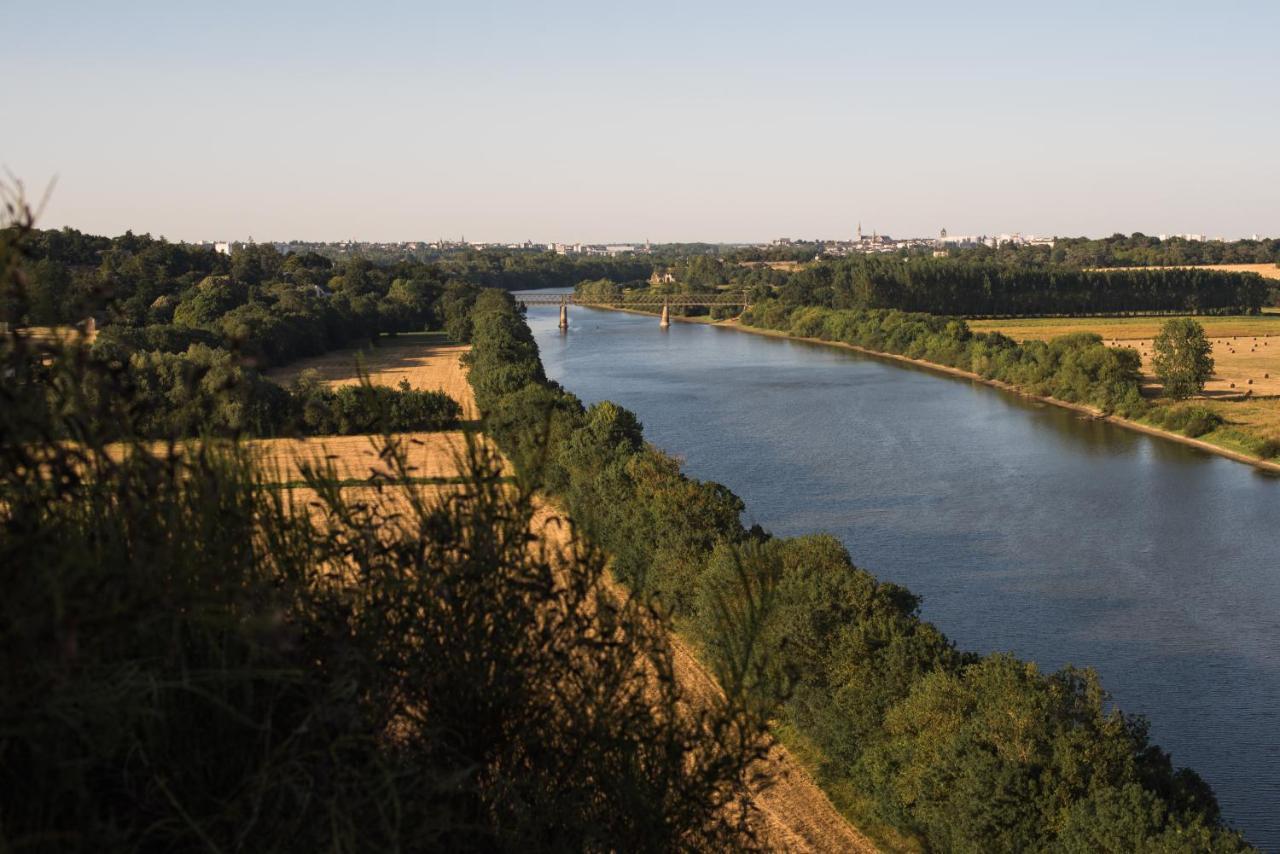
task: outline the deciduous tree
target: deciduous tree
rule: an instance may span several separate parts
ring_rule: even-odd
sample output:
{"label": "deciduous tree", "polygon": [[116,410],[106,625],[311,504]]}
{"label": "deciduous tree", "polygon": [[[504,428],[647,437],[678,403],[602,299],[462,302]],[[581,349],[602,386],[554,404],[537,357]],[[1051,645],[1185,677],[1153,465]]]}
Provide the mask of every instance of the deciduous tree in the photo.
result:
{"label": "deciduous tree", "polygon": [[1206,382],[1212,375],[1214,364],[1211,345],[1201,324],[1189,318],[1176,318],[1166,322],[1154,343],[1154,369],[1164,388],[1165,395],[1177,399],[1184,399],[1202,390]]}

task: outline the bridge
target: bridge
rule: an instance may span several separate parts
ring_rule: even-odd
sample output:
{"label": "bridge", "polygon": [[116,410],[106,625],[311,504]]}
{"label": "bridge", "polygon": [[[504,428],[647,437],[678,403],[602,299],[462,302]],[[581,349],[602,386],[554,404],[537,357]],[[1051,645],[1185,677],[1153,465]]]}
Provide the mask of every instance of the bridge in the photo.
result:
{"label": "bridge", "polygon": [[703,295],[675,294],[671,295],[651,294],[610,297],[597,297],[574,294],[536,294],[517,296],[517,301],[524,305],[558,305],[560,309],[559,329],[568,330],[568,307],[572,305],[588,307],[652,310],[660,309],[660,328],[667,328],[670,324],[670,309],[689,307],[739,307],[745,310],[751,304],[745,293],[716,293]]}

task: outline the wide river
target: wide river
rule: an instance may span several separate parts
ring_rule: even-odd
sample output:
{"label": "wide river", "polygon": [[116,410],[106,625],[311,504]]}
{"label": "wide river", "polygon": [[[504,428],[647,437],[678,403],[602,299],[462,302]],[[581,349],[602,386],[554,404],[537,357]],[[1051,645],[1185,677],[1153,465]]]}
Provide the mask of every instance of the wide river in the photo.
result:
{"label": "wide river", "polygon": [[1069,664],[1095,667],[1120,708],[1148,716],[1153,740],[1212,783],[1228,820],[1264,850],[1280,851],[1280,480],[1242,464],[965,380],[829,347],[680,322],[663,332],[655,318],[571,307],[569,332],[559,333],[555,307],[531,307],[528,315],[548,373],[587,403],[610,399],[638,413],[650,442],[682,458],[689,475],[724,483],[745,501],[746,519],[784,536],[823,531],[839,536],[860,566],[923,595],[923,613],[966,650],[1011,652],[1051,670]]}

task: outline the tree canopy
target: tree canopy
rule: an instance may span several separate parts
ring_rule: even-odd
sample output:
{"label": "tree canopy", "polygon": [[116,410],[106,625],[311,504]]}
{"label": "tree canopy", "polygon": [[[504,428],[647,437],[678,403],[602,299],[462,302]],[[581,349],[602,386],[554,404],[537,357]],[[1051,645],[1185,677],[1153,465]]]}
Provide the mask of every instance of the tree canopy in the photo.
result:
{"label": "tree canopy", "polygon": [[1175,399],[1184,399],[1203,390],[1205,384],[1212,375],[1214,368],[1211,343],[1207,339],[1203,326],[1190,318],[1177,318],[1166,322],[1154,342],[1153,366],[1156,374],[1162,383],[1166,395]]}

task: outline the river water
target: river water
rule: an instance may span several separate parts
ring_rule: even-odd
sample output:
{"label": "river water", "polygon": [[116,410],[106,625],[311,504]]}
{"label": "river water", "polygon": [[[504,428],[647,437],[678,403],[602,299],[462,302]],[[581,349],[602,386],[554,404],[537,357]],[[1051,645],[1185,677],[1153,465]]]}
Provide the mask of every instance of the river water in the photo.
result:
{"label": "river water", "polygon": [[1012,652],[1050,671],[1068,663],[1096,668],[1120,708],[1149,717],[1152,739],[1212,784],[1229,821],[1265,850],[1280,851],[1280,480],[1242,464],[1035,402],[974,382],[834,348],[679,322],[663,332],[655,318],[571,307],[571,329],[562,336],[555,307],[530,307],[529,317],[547,372],[587,403],[610,399],[638,413],[649,441],[682,459],[689,475],[726,484],[746,503],[745,519],[784,537],[823,530],[841,538],[859,566],[924,596],[923,614],[966,650]]}

